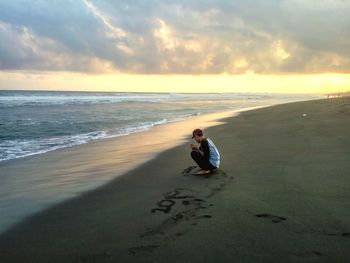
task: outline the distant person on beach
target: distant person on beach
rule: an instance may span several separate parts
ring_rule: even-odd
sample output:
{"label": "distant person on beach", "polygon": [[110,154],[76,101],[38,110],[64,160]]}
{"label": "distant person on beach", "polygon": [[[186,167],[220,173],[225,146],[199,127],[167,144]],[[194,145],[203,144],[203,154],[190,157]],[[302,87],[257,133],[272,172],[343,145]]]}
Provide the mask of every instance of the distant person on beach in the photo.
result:
{"label": "distant person on beach", "polygon": [[194,174],[200,175],[203,174],[208,174],[212,172],[212,170],[219,168],[220,162],[220,155],[218,150],[211,139],[203,136],[203,131],[200,129],[195,129],[192,133],[192,138],[199,144],[197,145],[192,143],[191,146],[192,151],[191,152],[191,157],[197,164],[201,169]]}

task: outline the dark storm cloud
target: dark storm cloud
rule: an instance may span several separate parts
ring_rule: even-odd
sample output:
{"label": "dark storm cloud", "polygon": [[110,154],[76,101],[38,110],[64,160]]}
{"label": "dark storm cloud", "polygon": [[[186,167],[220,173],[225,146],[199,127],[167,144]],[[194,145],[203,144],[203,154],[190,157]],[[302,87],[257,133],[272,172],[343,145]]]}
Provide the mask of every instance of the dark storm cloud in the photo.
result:
{"label": "dark storm cloud", "polygon": [[59,70],[101,73],[115,70],[128,73],[183,74],[210,74],[221,73],[238,74],[250,71],[258,73],[291,73],[350,72],[350,34],[349,1],[304,1],[300,0],[268,1],[247,0],[233,1],[145,1],[70,0],[62,1],[40,1],[0,1],[0,70],[20,69],[27,70]]}

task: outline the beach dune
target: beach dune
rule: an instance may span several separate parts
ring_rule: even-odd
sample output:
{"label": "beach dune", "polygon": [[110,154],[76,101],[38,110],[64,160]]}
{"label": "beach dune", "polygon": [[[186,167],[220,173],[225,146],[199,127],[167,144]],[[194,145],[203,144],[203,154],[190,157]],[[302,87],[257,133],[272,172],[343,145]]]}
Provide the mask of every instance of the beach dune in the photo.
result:
{"label": "beach dune", "polygon": [[243,112],[239,116],[225,119],[226,123],[204,130],[219,148],[222,158],[222,166],[209,177],[194,176],[187,173],[194,164],[190,158],[189,145],[183,144],[161,153],[158,157],[119,177],[106,185],[67,202],[57,205],[27,219],[0,236],[0,262],[347,262],[350,258],[350,175],[350,97],[291,103]]}

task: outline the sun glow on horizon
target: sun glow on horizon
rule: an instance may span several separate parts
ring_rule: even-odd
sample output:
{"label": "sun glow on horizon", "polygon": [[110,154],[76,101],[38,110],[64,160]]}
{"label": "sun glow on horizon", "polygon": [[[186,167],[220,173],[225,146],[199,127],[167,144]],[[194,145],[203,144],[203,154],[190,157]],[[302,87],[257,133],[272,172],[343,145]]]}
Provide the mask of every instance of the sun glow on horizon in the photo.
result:
{"label": "sun glow on horizon", "polygon": [[11,72],[0,72],[0,89],[5,89],[14,90],[18,89],[25,90],[44,90],[99,91],[134,92],[189,92],[193,93],[200,92],[266,92],[289,93],[320,93],[343,92],[350,90],[350,74],[334,74],[330,73],[309,75],[261,75],[248,72],[246,74],[238,75],[221,74],[215,75],[146,75],[124,74],[101,74],[99,75],[67,72],[30,72],[15,71]]}

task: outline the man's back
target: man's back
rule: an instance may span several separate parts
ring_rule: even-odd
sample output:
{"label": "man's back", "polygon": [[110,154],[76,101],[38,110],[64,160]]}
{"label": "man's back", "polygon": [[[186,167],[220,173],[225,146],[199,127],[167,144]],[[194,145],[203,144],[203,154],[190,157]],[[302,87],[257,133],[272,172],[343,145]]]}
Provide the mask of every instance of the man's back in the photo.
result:
{"label": "man's back", "polygon": [[210,138],[206,137],[201,143],[201,147],[203,147],[204,154],[205,154],[204,156],[206,156],[206,150],[207,152],[206,148],[208,147],[208,154],[207,158],[208,158],[210,163],[217,168],[219,168],[220,164],[220,155],[219,151],[212,140]]}

